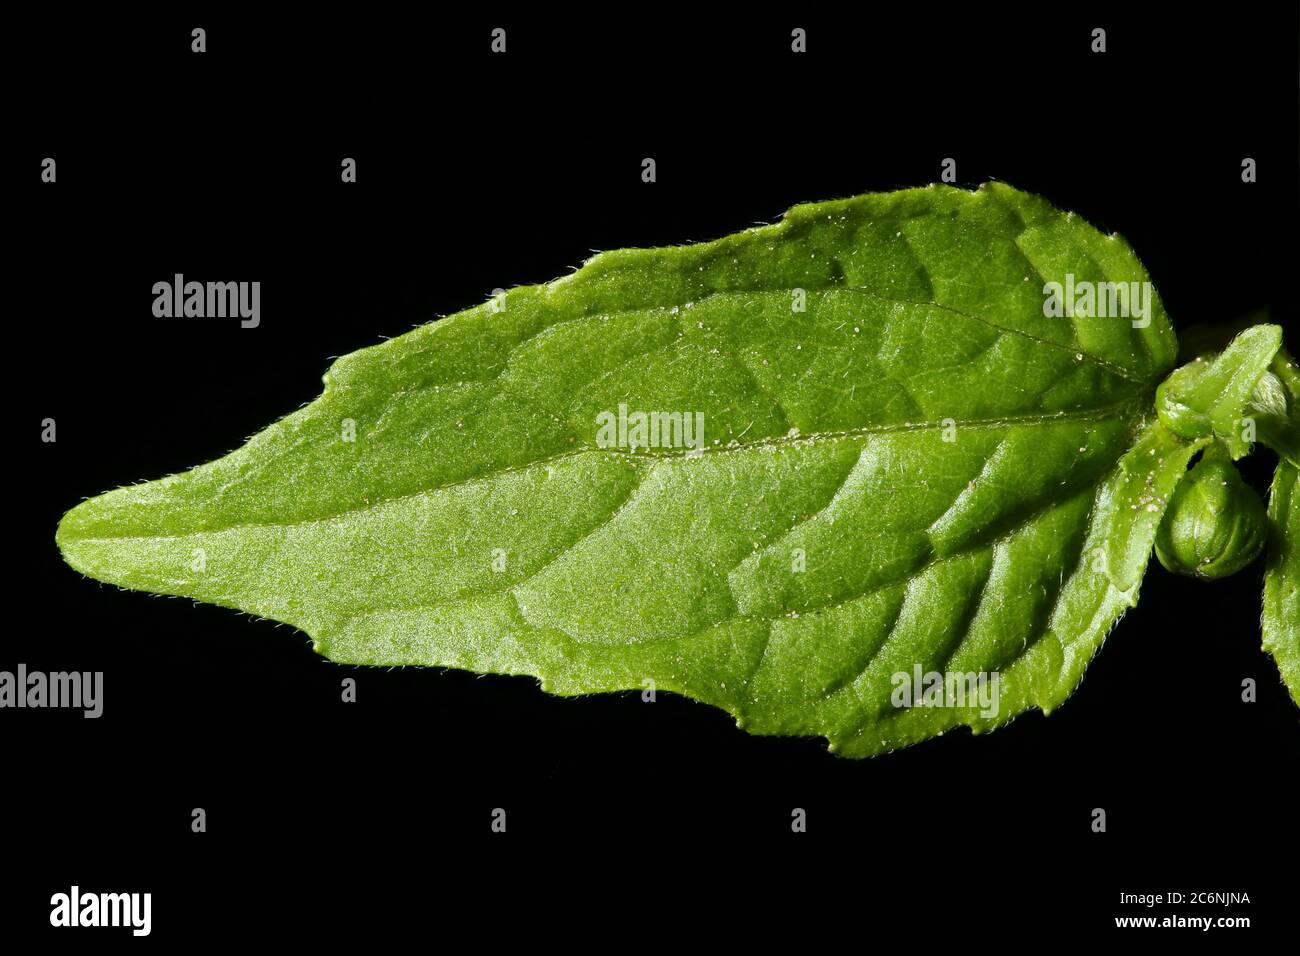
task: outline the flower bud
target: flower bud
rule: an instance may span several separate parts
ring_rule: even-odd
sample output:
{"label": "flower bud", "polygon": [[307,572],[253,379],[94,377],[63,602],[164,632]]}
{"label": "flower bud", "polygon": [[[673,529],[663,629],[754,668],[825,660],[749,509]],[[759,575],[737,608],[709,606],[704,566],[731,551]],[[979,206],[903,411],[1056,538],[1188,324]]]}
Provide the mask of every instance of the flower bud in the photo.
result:
{"label": "flower bud", "polygon": [[1259,554],[1267,538],[1268,522],[1264,506],[1256,493],[1244,483],[1227,457],[1212,446],[1175,489],[1157,535],[1155,549],[1161,564],[1172,572],[1209,579],[1226,577],[1249,565]]}

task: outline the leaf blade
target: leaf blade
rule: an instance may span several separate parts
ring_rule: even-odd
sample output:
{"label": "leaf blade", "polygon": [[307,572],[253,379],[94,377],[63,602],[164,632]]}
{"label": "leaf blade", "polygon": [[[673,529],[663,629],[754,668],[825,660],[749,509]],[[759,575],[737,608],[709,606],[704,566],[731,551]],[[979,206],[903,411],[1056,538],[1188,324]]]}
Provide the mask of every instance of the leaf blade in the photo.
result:
{"label": "leaf blade", "polygon": [[[1128,246],[1025,194],[996,185],[976,193],[932,188],[795,208],[782,223],[695,247],[606,253],[562,281],[509,292],[502,313],[483,305],[336,362],[320,399],[256,436],[243,450],[187,474],[114,491],[68,512],[57,535],[67,562],[100,580],[237,607],[305,629],[322,652],[341,662],[438,664],[491,672],[533,674],[562,694],[640,686],[645,679],[726,708],[758,732],[824,734],[846,753],[865,756],[960,722],[983,728],[1010,718],[914,710],[885,728],[891,667],[1012,662],[1011,711],[1063,701],[1113,621],[1132,602],[1159,515],[1136,523],[1115,506],[1133,472],[1120,464],[1136,432],[1159,436],[1145,416],[1156,381],[1171,366],[1177,346],[1157,298],[1152,323],[1043,316],[1041,279],[1068,269],[1101,280],[1146,281]],[[618,405],[702,411],[713,437],[704,451],[636,453],[596,446],[591,420]],[[1123,540],[1116,578],[1077,569],[1086,550]],[[808,570],[782,570],[794,549],[817,556]],[[349,419],[362,437],[351,445],[337,436]]]}
{"label": "leaf blade", "polygon": [[1294,702],[1300,705],[1300,469],[1290,462],[1282,461],[1278,464],[1270,495],[1269,515],[1273,530],[1265,576],[1263,625],[1263,648],[1273,656]]}

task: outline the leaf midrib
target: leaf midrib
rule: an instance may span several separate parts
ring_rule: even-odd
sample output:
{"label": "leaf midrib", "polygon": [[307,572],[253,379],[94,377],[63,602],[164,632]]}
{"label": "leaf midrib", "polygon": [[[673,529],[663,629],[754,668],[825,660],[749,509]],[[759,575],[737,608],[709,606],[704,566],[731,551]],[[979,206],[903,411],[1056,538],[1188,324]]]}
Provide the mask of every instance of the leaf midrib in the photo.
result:
{"label": "leaf midrib", "polygon": [[289,528],[325,523],[371,511],[382,506],[505,476],[587,455],[612,455],[634,461],[656,461],[728,453],[739,453],[760,448],[780,447],[880,434],[900,433],[945,427],[968,428],[1004,428],[1053,424],[1076,421],[1098,421],[1127,417],[1121,413],[1127,409],[1137,410],[1149,403],[1149,396],[1140,395],[1094,409],[962,420],[948,418],[935,421],[893,423],[864,426],[853,429],[771,437],[743,443],[733,443],[700,449],[672,449],[631,452],[622,449],[587,447],[564,451],[551,456],[368,503],[362,506],[316,517],[284,522],[247,522],[197,530],[174,535],[152,534],[82,536],[73,534],[68,540],[92,542],[143,540],[176,540],[253,528]]}

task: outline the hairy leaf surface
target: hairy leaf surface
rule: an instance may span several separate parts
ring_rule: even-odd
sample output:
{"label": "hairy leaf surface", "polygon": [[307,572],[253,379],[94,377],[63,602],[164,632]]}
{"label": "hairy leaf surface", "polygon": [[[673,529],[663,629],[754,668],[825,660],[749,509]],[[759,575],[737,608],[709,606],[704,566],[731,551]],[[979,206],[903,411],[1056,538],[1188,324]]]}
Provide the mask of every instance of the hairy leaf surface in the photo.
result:
{"label": "hairy leaf surface", "polygon": [[1265,577],[1263,626],[1263,646],[1273,656],[1294,701],[1300,706],[1300,469],[1290,462],[1279,462],[1271,491],[1269,513],[1273,526],[1273,535]]}
{"label": "hairy leaf surface", "polygon": [[[974,192],[939,186],[796,207],[779,223],[695,246],[601,253],[573,275],[506,295],[337,361],[325,375],[325,394],[222,459],[180,475],[122,488],[79,505],[62,520],[57,541],[72,567],[121,587],[190,596],[292,624],[311,635],[320,654],[345,663],[435,665],[538,677],[550,692],[569,695],[656,685],[725,708],[753,733],[822,735],[844,755],[878,754],[963,724],[987,730],[1034,706],[1049,711],[1067,698],[1118,615],[1133,604],[1167,498],[1204,440],[1180,437],[1155,419],[1154,390],[1172,366],[1177,344],[1158,297],[1143,328],[1123,317],[1045,316],[1045,282],[1147,282],[1130,246],[1033,196],[993,183]],[[620,410],[702,414],[704,447],[600,447],[598,416]],[[920,671],[998,674],[998,706],[896,706],[897,676]]]}

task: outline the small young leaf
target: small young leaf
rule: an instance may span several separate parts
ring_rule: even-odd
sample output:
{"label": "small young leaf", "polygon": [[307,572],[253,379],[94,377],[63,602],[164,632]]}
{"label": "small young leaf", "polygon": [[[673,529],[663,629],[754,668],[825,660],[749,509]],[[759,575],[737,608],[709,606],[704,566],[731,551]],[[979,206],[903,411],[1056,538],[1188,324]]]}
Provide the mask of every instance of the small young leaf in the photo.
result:
{"label": "small young leaf", "polygon": [[[1031,706],[1049,711],[1066,699],[1119,614],[1133,604],[1166,503],[1208,434],[1178,435],[1156,419],[1153,396],[1178,351],[1169,320],[1154,294],[1144,320],[1044,308],[1050,283],[1146,283],[1149,278],[1128,246],[1035,197],[996,183],[971,192],[940,186],[796,207],[779,223],[691,247],[602,253],[572,276],[505,295],[334,363],[323,395],[224,458],[181,475],[122,488],[78,505],[60,523],[57,542],[70,565],[102,581],[226,605],[299,626],[331,660],[355,664],[443,666],[536,677],[559,695],[642,688],[647,681],[726,709],[753,733],[821,735],[848,756],[876,754],[963,725],[991,729]],[[654,412],[670,423],[655,441],[636,414]],[[952,675],[987,675],[982,698]],[[950,678],[933,700],[931,673]]]}
{"label": "small young leaf", "polygon": [[1248,411],[1256,423],[1259,440],[1272,449],[1293,466],[1300,468],[1300,370],[1284,348],[1278,351],[1268,371],[1261,376],[1251,400]]}
{"label": "small young leaf", "polygon": [[1162,422],[1177,435],[1192,440],[1213,435],[1225,444],[1234,460],[1249,453],[1251,442],[1242,437],[1243,421],[1247,407],[1261,379],[1277,354],[1282,340],[1281,328],[1273,325],[1257,325],[1239,334],[1221,354],[1209,361],[1196,361],[1182,367],[1158,388],[1157,403]]}

